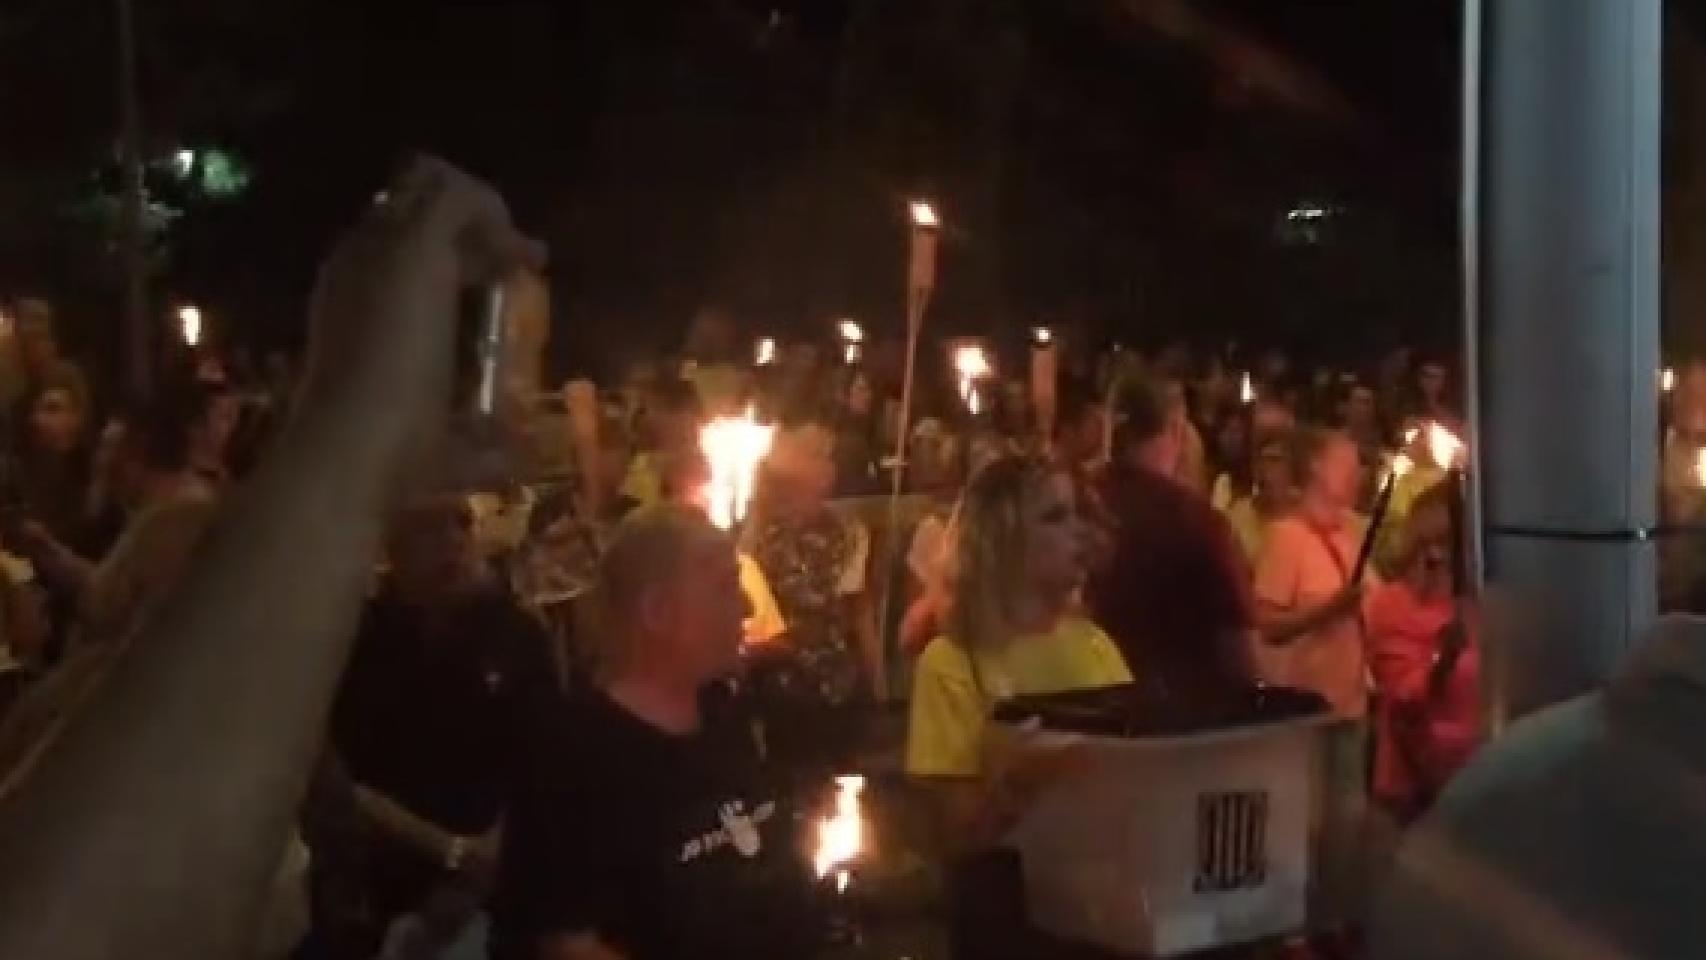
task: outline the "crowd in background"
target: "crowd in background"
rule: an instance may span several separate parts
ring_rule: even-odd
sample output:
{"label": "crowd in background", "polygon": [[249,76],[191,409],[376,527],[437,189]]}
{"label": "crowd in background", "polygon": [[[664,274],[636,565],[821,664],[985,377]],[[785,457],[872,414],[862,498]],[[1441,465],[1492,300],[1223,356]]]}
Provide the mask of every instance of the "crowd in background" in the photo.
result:
{"label": "crowd in background", "polygon": [[[1374,746],[1373,793],[1398,819],[1412,818],[1471,752],[1479,736],[1475,615],[1456,590],[1453,487],[1412,432],[1430,423],[1461,433],[1448,364],[1398,349],[1370,370],[1295,369],[1284,351],[1087,349],[1063,340],[1019,352],[1021,374],[956,385],[949,358],[922,350],[907,428],[903,523],[886,503],[898,464],[902,376],[889,351],[830,342],[783,344],[764,365],[727,318],[711,314],[696,323],[681,356],[633,363],[618,384],[572,384],[559,396],[518,395],[504,424],[469,427],[443,476],[422,481],[393,518],[292,851],[310,896],[307,956],[366,957],[464,938],[495,887],[511,890],[491,942],[500,945],[538,889],[513,878],[570,869],[561,864],[506,866],[506,824],[541,729],[560,729],[568,702],[575,754],[656,747],[571,693],[629,664],[612,618],[611,584],[639,577],[660,548],[625,557],[625,518],[700,509],[707,468],[698,430],[709,417],[747,412],[779,427],[729,570],[743,599],[747,699],[766,717],[764,752],[804,786],[854,764],[876,704],[910,701],[905,766],[938,813],[946,855],[957,862],[992,842],[1046,775],[1014,764],[994,778],[985,757],[989,705],[1005,696],[1133,681],[1180,703],[1216,702],[1262,680],[1312,690]],[[291,403],[289,379],[233,373],[212,349],[179,359],[144,403],[99,402],[75,361],[58,353],[48,303],[14,303],[3,372],[8,437],[0,470],[3,646],[0,650],[0,795],[23,775],[120,656],[163,596]],[[1367,578],[1353,570],[1386,469],[1401,449],[1420,465],[1396,485]],[[1055,383],[1045,402],[1029,376],[1032,350],[1057,351]],[[633,906],[606,906],[625,917],[620,936],[646,938]],[[678,545],[686,534],[652,519],[653,536]],[[1685,374],[1678,395],[1705,389]]]}

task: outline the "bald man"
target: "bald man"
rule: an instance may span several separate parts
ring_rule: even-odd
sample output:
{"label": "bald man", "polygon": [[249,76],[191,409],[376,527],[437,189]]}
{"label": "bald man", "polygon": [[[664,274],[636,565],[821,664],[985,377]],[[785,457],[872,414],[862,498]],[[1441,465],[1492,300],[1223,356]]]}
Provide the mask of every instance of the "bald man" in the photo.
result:
{"label": "bald man", "polygon": [[602,563],[599,580],[605,618],[594,683],[574,695],[555,739],[539,760],[531,785],[506,827],[492,954],[501,960],[673,960],[677,958],[810,956],[814,951],[805,897],[809,889],[785,799],[766,773],[751,724],[733,710],[722,681],[737,670],[745,609],[733,544],[695,511],[679,504],[643,508],[624,521]]}

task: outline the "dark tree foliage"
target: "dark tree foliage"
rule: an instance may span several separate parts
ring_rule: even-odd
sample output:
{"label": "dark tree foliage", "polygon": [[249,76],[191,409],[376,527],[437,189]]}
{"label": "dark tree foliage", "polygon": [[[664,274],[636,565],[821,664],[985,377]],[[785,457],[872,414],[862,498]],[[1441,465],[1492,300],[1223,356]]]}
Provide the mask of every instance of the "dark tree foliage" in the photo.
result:
{"label": "dark tree foliage", "polygon": [[[755,328],[816,332],[833,315],[856,314],[878,333],[899,329],[906,197],[938,198],[949,220],[933,330],[1016,330],[1042,316],[1139,343],[1192,334],[1351,348],[1453,328],[1456,30],[1449,4],[1139,0],[1043,3],[1014,0],[431,0],[403,6],[346,0],[136,0],[150,154],[164,158],[183,145],[223,148],[251,165],[253,182],[234,202],[168,196],[183,213],[162,236],[154,295],[192,295],[262,344],[295,339],[314,261],[328,239],[411,148],[437,151],[499,183],[523,223],[549,240],[560,358],[577,365],[672,347],[690,313],[714,302]],[[112,179],[115,88],[111,3],[11,0],[0,16],[0,293],[42,288],[76,308],[89,341],[103,341],[117,303],[105,235],[73,211]],[[1285,213],[1306,201],[1331,212],[1307,237],[1286,230]]]}

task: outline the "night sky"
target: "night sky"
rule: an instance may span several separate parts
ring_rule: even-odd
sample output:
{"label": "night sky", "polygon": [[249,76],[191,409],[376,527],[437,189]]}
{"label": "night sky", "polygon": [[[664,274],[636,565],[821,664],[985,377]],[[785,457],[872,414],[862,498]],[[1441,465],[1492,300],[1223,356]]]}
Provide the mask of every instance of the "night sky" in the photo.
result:
{"label": "night sky", "polygon": [[[145,121],[155,157],[185,146],[226,148],[253,168],[252,186],[230,202],[188,201],[165,237],[154,293],[204,301],[238,338],[261,344],[294,343],[314,262],[336,230],[410,149],[434,150],[498,183],[523,224],[550,241],[560,369],[613,364],[623,352],[669,348],[695,309],[721,304],[756,329],[816,332],[828,316],[855,313],[880,333],[899,324],[903,198],[919,192],[939,198],[951,223],[933,329],[1015,331],[1042,316],[1136,343],[1182,334],[1354,353],[1400,338],[1438,341],[1452,330],[1458,31],[1455,3],[1357,0],[1085,0],[1069,4],[1006,0],[525,0],[397,5],[325,0],[139,0]],[[85,349],[115,327],[112,270],[98,225],[65,212],[110,177],[114,92],[112,4],[6,0],[0,25],[0,293],[47,292],[60,300]],[[1306,237],[1284,230],[1284,213],[1305,202],[1332,214]]]}

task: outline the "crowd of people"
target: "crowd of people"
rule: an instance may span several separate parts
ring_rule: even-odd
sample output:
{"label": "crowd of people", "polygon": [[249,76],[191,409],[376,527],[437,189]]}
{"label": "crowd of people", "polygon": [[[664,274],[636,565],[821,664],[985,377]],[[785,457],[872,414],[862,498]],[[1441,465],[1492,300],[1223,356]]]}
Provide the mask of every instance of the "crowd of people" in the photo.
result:
{"label": "crowd of people", "polygon": [[[956,952],[964,956],[1016,955],[1014,942],[991,942],[984,859],[1037,792],[1068,772],[1068,758],[993,735],[992,704],[1011,696],[1128,683],[1180,704],[1219,701],[1262,681],[1312,691],[1340,722],[1345,756],[1373,758],[1363,782],[1395,821],[1417,817],[1480,740],[1477,617],[1463,587],[1459,487],[1418,436],[1428,424],[1460,433],[1447,364],[1397,351],[1371,371],[1294,373],[1284,352],[1087,350],[1059,337],[1053,387],[993,376],[954,390],[952,365],[920,359],[911,415],[901,423],[902,375],[880,344],[864,355],[801,342],[753,364],[731,320],[713,310],[696,321],[681,357],[636,363],[617,385],[573,384],[548,403],[518,394],[495,433],[499,468],[415,476],[387,517],[349,650],[279,866],[258,948],[272,956],[352,958],[464,955],[537,960],[814,955],[819,887],[801,855],[800,826],[832,775],[857,766],[883,703],[910,702],[903,765],[934,825],[932,843],[954,888]],[[77,364],[57,351],[48,303],[18,301],[4,356],[10,432],[0,479],[6,522],[0,533],[0,800],[30,788],[33,772],[128,661],[162,654],[137,647],[300,400],[292,389],[234,378],[211,352],[174,366],[153,398],[135,405],[98,404]],[[748,516],[727,532],[706,518],[704,421],[745,411],[778,427]],[[1418,464],[1381,495],[1395,454]],[[906,520],[886,501],[900,469]]]}

